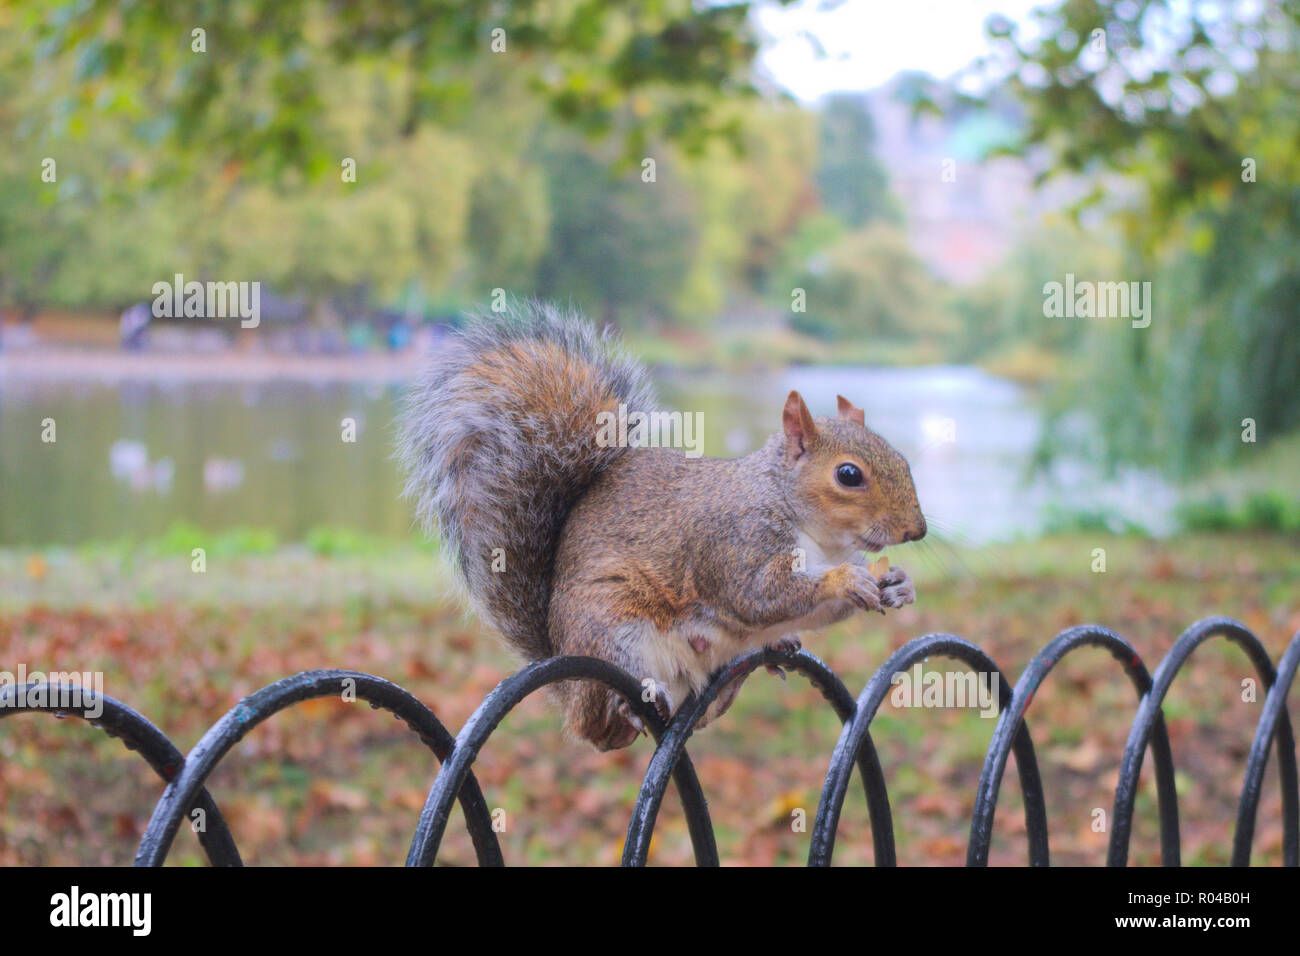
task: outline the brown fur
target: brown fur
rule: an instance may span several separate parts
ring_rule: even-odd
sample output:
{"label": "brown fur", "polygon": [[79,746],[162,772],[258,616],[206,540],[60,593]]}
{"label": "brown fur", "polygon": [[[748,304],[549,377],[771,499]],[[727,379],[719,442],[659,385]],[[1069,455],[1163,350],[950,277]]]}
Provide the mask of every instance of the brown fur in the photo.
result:
{"label": "brown fur", "polygon": [[[669,686],[684,675],[647,673],[644,640],[682,640],[699,622],[732,638],[739,650],[755,636],[811,613],[824,602],[840,602],[830,615],[839,618],[871,602],[862,568],[843,562],[816,575],[796,572],[793,559],[800,530],[824,549],[843,551],[836,543],[846,533],[867,535],[873,550],[925,532],[906,462],[888,444],[849,417],[813,420],[799,396],[783,417],[785,429],[758,451],[741,459],[691,459],[668,449],[634,449],[604,472],[575,506],[561,536],[554,571],[549,631],[559,653],[599,655],[640,676]],[[598,685],[582,684],[564,693],[567,724],[573,733],[602,747],[624,745],[636,736],[614,696]],[[835,485],[834,468],[847,461],[857,463],[868,478],[865,489],[846,489]]]}
{"label": "brown fur", "polygon": [[[605,447],[596,439],[599,412],[655,410],[653,393],[643,369],[578,317],[539,302],[523,302],[500,314],[482,314],[439,348],[405,408],[400,454],[419,517],[439,530],[477,608],[526,659],[535,660],[557,654],[591,655],[612,662],[642,680],[665,714],[703,686],[710,673],[750,648],[767,645],[793,646],[795,632],[824,626],[859,610],[882,610],[912,601],[912,584],[897,567],[877,579],[866,569],[864,552],[925,535],[925,528],[906,461],[864,425],[864,412],[841,397],[836,418],[814,419],[797,393],[789,393],[782,415],[782,429],[756,452],[738,459],[692,459],[669,449]],[[636,737],[641,723],[622,700],[599,684],[575,683],[558,687],[570,732],[602,749],[625,746]],[[835,472],[845,462],[857,465],[866,479],[860,487],[843,487]],[[707,719],[714,719],[735,695],[734,686],[718,698]]]}

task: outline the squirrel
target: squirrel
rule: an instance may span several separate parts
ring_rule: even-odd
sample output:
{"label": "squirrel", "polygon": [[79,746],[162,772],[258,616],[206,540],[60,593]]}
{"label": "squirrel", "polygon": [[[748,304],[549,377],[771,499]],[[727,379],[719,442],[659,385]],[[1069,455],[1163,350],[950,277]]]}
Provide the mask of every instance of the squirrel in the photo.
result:
{"label": "squirrel", "polygon": [[[656,403],[647,374],[608,331],[600,335],[579,314],[532,300],[510,303],[504,313],[482,312],[451,333],[407,396],[401,416],[398,455],[419,520],[441,535],[476,610],[528,661],[559,655],[592,655],[617,665],[641,680],[665,719],[718,668],[759,645],[798,649],[796,632],[824,627],[860,610],[881,611],[915,601],[911,578],[897,566],[876,579],[864,554],[924,537],[926,528],[907,460],[865,425],[865,412],[841,396],[834,418],[814,418],[795,390],[786,398],[780,430],[755,452],[737,459],[692,458],[672,448],[624,447],[598,438],[600,416],[620,408],[649,411]],[[641,720],[618,694],[596,682],[569,681],[556,685],[567,733],[604,750],[626,747],[645,731]],[[701,725],[723,714],[740,687],[736,681],[716,698]]]}

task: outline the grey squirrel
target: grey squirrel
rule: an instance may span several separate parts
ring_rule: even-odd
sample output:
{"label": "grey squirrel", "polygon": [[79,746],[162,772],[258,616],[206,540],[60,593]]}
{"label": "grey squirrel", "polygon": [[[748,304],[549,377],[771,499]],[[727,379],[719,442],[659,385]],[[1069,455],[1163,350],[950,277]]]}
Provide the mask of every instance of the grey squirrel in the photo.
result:
{"label": "grey squirrel", "polygon": [[[898,452],[865,426],[863,412],[841,396],[836,417],[813,418],[797,391],[788,394],[780,428],[759,450],[738,459],[689,458],[674,448],[615,447],[598,440],[598,416],[619,408],[649,411],[657,406],[644,369],[577,315],[533,300],[473,317],[436,354],[403,410],[399,455],[419,519],[439,531],[466,584],[472,604],[526,660],[569,654],[596,656],[622,667],[652,689],[657,707],[667,717],[717,669],[746,651],[765,645],[799,647],[795,632],[823,627],[858,611],[898,607],[914,601],[913,583],[899,567],[873,577],[864,555],[927,533],[908,464]],[[603,750],[628,746],[642,730],[642,722],[617,694],[592,681],[557,684],[567,731]],[[725,712],[739,687],[735,684],[715,700],[708,721]]]}

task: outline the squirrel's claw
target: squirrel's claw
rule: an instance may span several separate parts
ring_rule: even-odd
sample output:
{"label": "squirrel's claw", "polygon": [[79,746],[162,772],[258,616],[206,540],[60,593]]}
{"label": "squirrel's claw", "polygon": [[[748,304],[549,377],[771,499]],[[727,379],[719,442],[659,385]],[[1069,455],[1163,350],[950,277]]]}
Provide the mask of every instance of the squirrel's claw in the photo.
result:
{"label": "squirrel's claw", "polygon": [[640,736],[644,736],[647,732],[644,722],[636,713],[628,702],[620,698],[616,706],[617,713],[624,720],[636,731],[636,735]]}
{"label": "squirrel's claw", "polygon": [[[648,702],[652,703],[665,724],[670,721],[675,709],[672,697],[666,684],[653,678],[643,685],[643,694],[648,691],[649,695]],[[650,733],[644,721],[628,701],[616,696],[615,708],[618,716],[639,735],[644,736]]]}
{"label": "squirrel's claw", "polygon": [[888,570],[877,578],[877,583],[879,587],[883,588],[899,584],[907,580],[907,574],[903,569],[897,566],[890,566]]}
{"label": "squirrel's claw", "polygon": [[650,702],[654,704],[657,711],[665,723],[669,722],[676,708],[667,685],[655,679],[651,679],[649,684],[643,685],[650,694]]}
{"label": "squirrel's claw", "polygon": [[802,643],[799,637],[793,634],[789,634],[781,637],[767,646],[770,650],[782,653],[792,654],[798,652],[802,647]]}
{"label": "squirrel's claw", "polygon": [[[793,654],[802,649],[802,642],[796,634],[786,634],[766,646],[769,651],[785,654]],[[767,663],[764,668],[770,673],[786,681],[786,673],[780,665],[773,663]]]}

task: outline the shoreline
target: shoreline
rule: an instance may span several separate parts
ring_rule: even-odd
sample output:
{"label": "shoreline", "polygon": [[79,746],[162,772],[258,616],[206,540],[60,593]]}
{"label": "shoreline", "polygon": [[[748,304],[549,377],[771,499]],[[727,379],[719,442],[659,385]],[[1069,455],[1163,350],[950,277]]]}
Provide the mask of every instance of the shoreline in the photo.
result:
{"label": "shoreline", "polygon": [[414,348],[401,351],[308,356],[253,352],[227,351],[208,354],[158,352],[130,352],[83,349],[45,349],[15,352],[0,352],[0,385],[84,384],[111,386],[129,382],[154,384],[220,382],[225,383],[283,381],[316,383],[351,382],[370,384],[401,384],[414,378],[423,366],[425,353]]}

